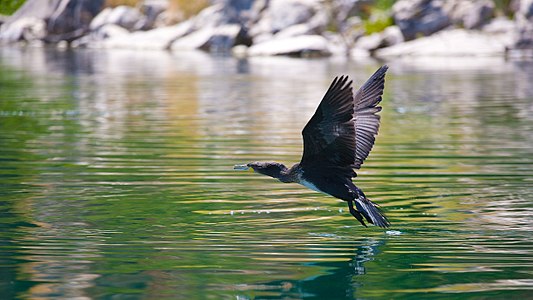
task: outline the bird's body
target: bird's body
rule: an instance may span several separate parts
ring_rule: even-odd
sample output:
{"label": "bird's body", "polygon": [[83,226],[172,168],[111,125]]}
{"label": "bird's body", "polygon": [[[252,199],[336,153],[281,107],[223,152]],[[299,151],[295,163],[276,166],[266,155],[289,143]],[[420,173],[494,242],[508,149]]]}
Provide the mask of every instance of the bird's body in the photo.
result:
{"label": "bird's body", "polygon": [[362,225],[366,226],[364,220],[381,227],[388,227],[390,224],[376,204],[367,199],[363,192],[352,183],[352,178],[358,176],[353,169],[359,169],[371,150],[379,127],[379,117],[376,113],[382,109],[379,105],[384,87],[384,77],[388,66],[383,66],[371,76],[369,80],[353,95],[350,82],[347,76],[336,77],[329,88],[314,114],[302,131],[304,142],[304,149],[301,161],[288,168],[284,165],[276,162],[256,162],[245,165],[238,165],[234,168],[244,170],[251,168],[256,172],[275,178],[284,183],[298,183],[316,191],[327,194],[347,202],[350,212]]}

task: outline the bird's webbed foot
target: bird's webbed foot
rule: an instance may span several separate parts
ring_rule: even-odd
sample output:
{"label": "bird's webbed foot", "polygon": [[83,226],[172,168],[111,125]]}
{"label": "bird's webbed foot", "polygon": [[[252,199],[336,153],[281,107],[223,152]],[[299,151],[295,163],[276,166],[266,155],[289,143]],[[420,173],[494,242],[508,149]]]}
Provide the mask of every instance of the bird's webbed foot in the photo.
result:
{"label": "bird's webbed foot", "polygon": [[361,213],[356,210],[355,209],[353,205],[353,200],[349,200],[348,203],[349,210],[353,217],[354,216],[363,226],[368,227],[365,223],[361,214]]}

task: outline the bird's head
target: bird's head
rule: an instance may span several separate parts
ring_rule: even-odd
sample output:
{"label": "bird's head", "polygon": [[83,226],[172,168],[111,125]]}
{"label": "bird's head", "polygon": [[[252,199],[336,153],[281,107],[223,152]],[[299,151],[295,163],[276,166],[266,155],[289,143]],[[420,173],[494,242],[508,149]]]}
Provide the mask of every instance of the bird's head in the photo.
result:
{"label": "bird's head", "polygon": [[235,165],[234,168],[236,170],[249,170],[265,175],[276,178],[278,178],[281,176],[281,172],[287,170],[286,166],[280,163],[274,162],[254,162],[244,165]]}

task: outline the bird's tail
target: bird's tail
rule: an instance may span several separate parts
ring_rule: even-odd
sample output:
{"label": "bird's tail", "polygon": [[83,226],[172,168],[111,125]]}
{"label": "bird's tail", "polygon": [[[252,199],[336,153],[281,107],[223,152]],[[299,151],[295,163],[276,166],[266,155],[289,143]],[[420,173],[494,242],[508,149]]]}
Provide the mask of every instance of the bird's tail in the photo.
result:
{"label": "bird's tail", "polygon": [[377,226],[384,228],[390,227],[390,223],[387,218],[376,203],[373,202],[366,198],[366,196],[361,192],[355,200],[355,205],[358,212],[363,215],[368,222]]}

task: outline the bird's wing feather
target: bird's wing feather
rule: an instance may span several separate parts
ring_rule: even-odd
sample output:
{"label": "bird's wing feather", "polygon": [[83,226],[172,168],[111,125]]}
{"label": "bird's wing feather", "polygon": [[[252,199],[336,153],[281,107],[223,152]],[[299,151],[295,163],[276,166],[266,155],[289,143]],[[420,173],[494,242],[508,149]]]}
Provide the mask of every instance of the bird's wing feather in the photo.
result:
{"label": "bird's wing feather", "polygon": [[349,82],[347,75],[335,78],[324,96],[315,113],[304,128],[302,132],[304,144],[304,149],[302,159],[300,165],[305,168],[313,166],[316,162],[320,162],[322,166],[335,167],[349,166],[354,163],[356,146],[354,141],[355,129],[353,119],[353,95],[350,80]]}
{"label": "bird's wing feather", "polygon": [[378,132],[380,124],[380,116],[376,114],[381,111],[382,107],[377,105],[381,102],[384,88],[384,78],[388,68],[385,64],[373,74],[360,88],[355,95],[354,100],[354,117],[355,139],[356,142],[354,168],[359,169],[369,154],[374,144],[376,136]]}
{"label": "bird's wing feather", "polygon": [[356,175],[352,169],[360,167],[372,148],[379,126],[379,116],[375,114],[382,109],[377,105],[381,100],[384,84],[384,77],[387,67],[383,66],[359,89],[354,97],[348,76],[336,77],[325,94],[315,113],[304,128],[302,132],[304,143],[304,149],[300,166],[304,168],[314,168],[318,161],[322,167],[329,169],[333,168],[351,177]]}

